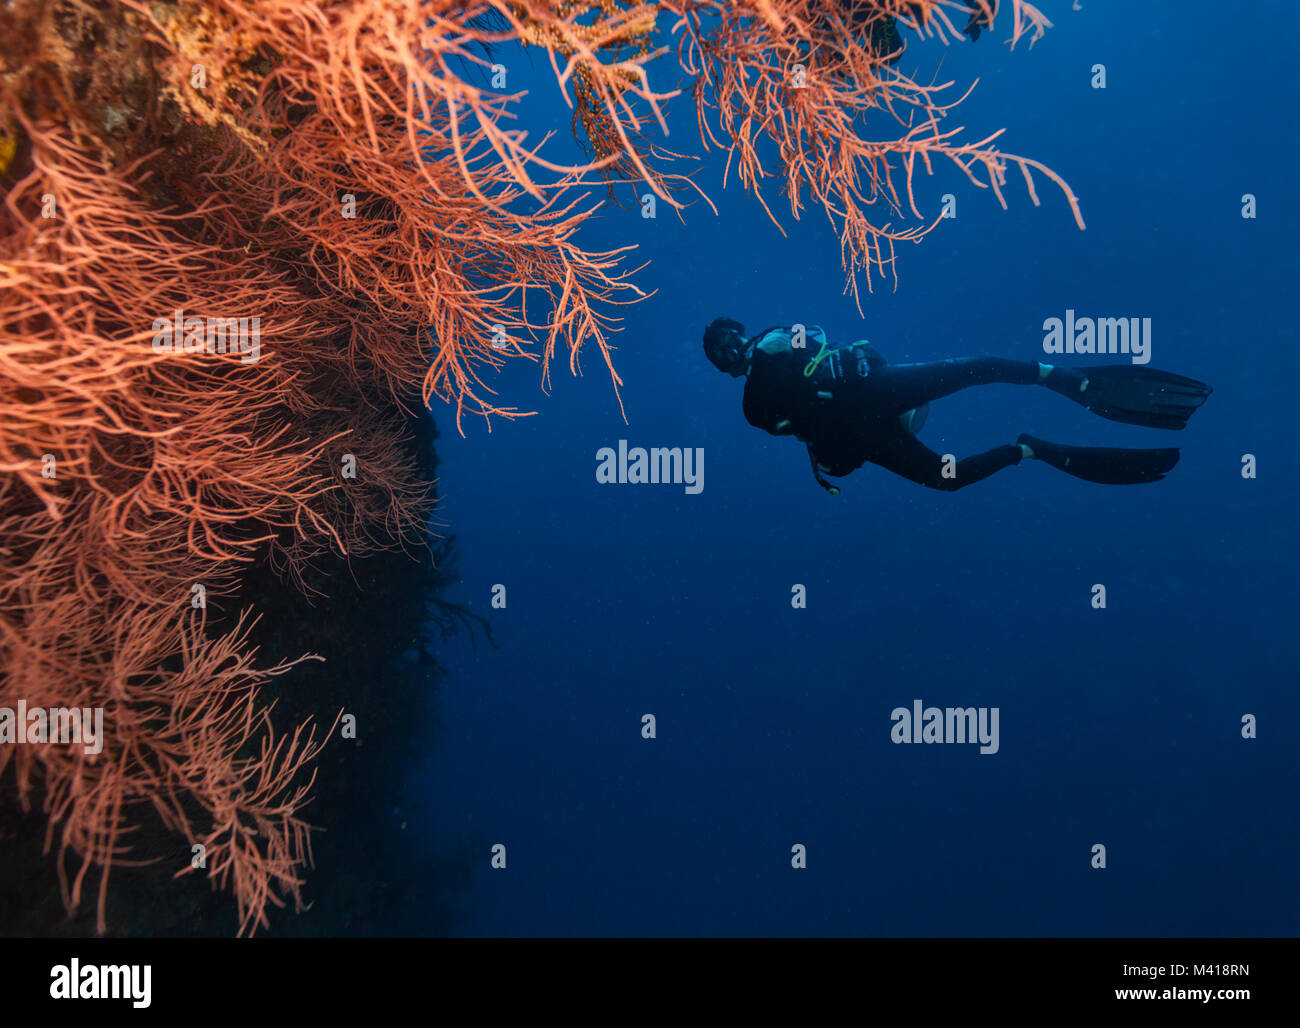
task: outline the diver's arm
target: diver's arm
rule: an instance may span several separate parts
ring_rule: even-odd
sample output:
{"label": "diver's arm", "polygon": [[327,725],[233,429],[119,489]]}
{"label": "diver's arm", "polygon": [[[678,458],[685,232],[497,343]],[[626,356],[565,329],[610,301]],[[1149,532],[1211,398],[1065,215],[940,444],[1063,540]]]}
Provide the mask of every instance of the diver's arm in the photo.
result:
{"label": "diver's arm", "polygon": [[814,476],[817,482],[833,496],[840,496],[840,490],[827,481],[817,460],[812,444],[810,442],[807,447],[811,465]]}
{"label": "diver's arm", "polygon": [[782,340],[772,336],[765,340],[760,337],[752,352],[751,364],[745,385],[742,406],[747,422],[775,436],[802,436],[807,423],[806,402],[800,394],[808,390],[800,371],[802,365]]}

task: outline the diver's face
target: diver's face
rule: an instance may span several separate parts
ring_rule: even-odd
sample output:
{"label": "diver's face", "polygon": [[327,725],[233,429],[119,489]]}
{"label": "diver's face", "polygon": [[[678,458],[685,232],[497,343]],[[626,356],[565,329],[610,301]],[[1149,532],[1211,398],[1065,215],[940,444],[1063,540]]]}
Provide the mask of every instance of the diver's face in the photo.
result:
{"label": "diver's face", "polygon": [[738,332],[733,331],[728,334],[725,346],[725,360],[727,373],[732,377],[742,377],[748,372],[749,358],[745,346],[746,339]]}

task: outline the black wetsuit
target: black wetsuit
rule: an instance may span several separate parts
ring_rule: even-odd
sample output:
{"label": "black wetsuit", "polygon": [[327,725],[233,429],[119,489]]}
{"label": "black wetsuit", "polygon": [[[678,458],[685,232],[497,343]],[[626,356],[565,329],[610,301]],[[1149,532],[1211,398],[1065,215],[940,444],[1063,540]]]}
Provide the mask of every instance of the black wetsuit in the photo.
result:
{"label": "black wetsuit", "polygon": [[751,365],[744,393],[744,412],[748,422],[775,435],[792,435],[806,443],[818,483],[833,490],[822,474],[843,477],[868,461],[930,488],[954,491],[1021,461],[1021,447],[1012,443],[960,460],[945,477],[943,458],[920,442],[910,429],[909,412],[966,387],[997,383],[1038,384],[1039,364],[992,357],[965,358],[920,364],[891,365],[864,341],[832,349],[810,334],[805,347],[793,347],[790,328],[776,327],[754,336]]}

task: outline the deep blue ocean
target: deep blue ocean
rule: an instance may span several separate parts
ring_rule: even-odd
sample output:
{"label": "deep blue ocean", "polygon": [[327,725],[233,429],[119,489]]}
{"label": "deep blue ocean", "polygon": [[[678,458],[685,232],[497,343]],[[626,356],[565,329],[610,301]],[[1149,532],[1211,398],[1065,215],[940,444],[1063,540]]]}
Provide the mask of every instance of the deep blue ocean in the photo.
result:
{"label": "deep blue ocean", "polygon": [[[558,360],[545,395],[538,366],[516,361],[491,382],[504,404],[539,412],[531,418],[454,426],[454,409],[438,404],[442,533],[456,535],[460,577],[450,594],[491,622],[499,648],[457,639],[438,655],[447,670],[428,747],[408,822],[413,848],[468,854],[473,873],[453,894],[455,932],[468,935],[1294,936],[1298,932],[1297,595],[1295,392],[1298,386],[1294,41],[1300,18],[1293,4],[1148,3],[1043,0],[1054,27],[1036,47],[1006,48],[1008,10],[992,34],[948,45],[911,36],[902,69],[977,89],[949,121],[973,141],[1005,126],[999,148],[1043,162],[1071,183],[1088,226],[1080,232],[1060,191],[1040,175],[1034,208],[1014,167],[1004,190],[1009,210],[948,166],[917,182],[918,204],[932,216],[945,192],[957,196],[957,217],[899,252],[898,281],[862,278],[862,313],[845,293],[838,237],[817,207],[795,222],[773,179],[763,193],[789,234],[784,237],[712,152],[695,179],[716,203],[644,219],[626,182],[578,236],[589,250],[635,245],[636,282],[653,297],[628,309],[615,343],[626,421],[598,351],[586,350],[578,379]],[[702,328],[722,314],[748,327],[820,323],[834,343],[866,338],[893,363],[985,354],[1042,361],[1045,318],[1078,316],[1152,318],[1152,366],[1208,381],[1215,393],[1181,434],[1105,421],[1045,390],[994,384],[936,402],[921,440],[963,457],[1029,434],[1078,445],[1182,447],[1182,462],[1161,483],[1123,487],[1090,484],[1031,461],[954,494],[928,490],[869,464],[841,481],[839,498],[816,486],[803,445],[751,428],[741,412],[742,386],[704,360]],[[510,90],[529,89],[520,120],[552,159],[581,160],[547,59],[505,49]],[[999,709],[1000,748],[893,743],[891,711],[925,705]],[[598,483],[597,451],[627,446],[702,448],[704,486]],[[669,149],[700,152],[692,101],[669,102]],[[1243,195],[1256,196],[1257,218],[1242,218]],[[794,585],[806,587],[806,608],[791,606]]]}

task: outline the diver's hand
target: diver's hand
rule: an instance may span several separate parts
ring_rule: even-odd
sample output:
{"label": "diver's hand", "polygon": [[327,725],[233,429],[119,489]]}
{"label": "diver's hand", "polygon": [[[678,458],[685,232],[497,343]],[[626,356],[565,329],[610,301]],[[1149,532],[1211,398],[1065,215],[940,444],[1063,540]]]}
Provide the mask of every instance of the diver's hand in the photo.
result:
{"label": "diver's hand", "polygon": [[813,473],[816,481],[833,496],[837,496],[841,493],[838,488],[830,484],[825,478],[823,472],[830,469],[819,463],[812,445],[808,443],[807,448]]}

